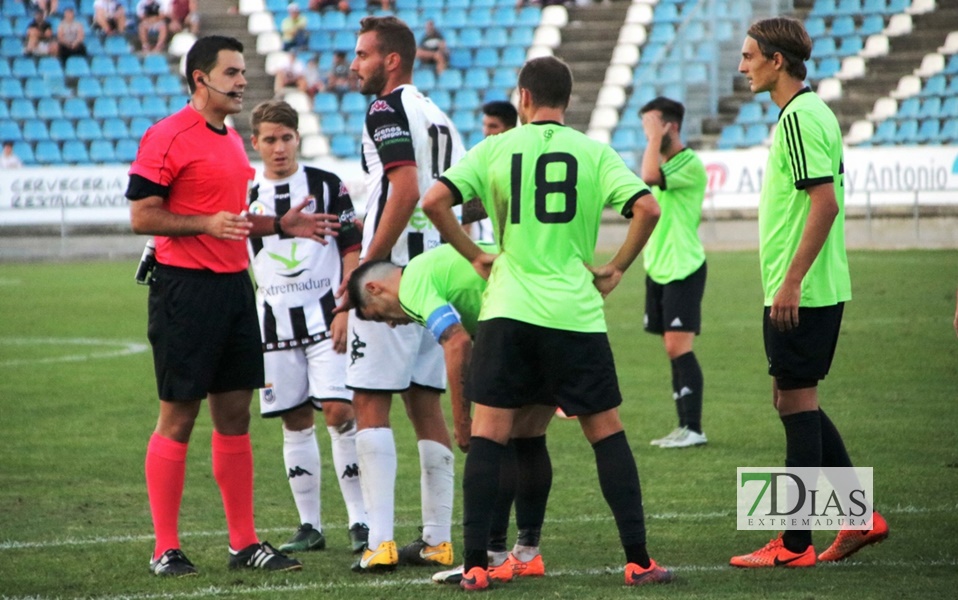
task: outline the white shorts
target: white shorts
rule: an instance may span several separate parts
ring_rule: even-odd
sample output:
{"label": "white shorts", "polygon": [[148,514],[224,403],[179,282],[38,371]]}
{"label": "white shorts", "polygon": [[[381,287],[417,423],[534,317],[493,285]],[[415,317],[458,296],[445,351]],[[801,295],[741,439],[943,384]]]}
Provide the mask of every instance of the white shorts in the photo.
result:
{"label": "white shorts", "polygon": [[446,385],[446,375],[442,348],[427,329],[417,324],[402,325],[393,328],[386,324],[361,320],[352,311],[350,315],[347,348],[348,367],[346,373],[346,385],[351,389],[397,392],[405,391],[412,384],[444,392]]}
{"label": "white shorts", "polygon": [[323,401],[352,401],[353,393],[345,387],[345,376],[348,354],[339,354],[334,351],[332,340],[328,339],[312,345],[286,350],[264,352],[265,386],[260,392],[260,409],[263,417],[278,416],[309,402],[320,411]]}

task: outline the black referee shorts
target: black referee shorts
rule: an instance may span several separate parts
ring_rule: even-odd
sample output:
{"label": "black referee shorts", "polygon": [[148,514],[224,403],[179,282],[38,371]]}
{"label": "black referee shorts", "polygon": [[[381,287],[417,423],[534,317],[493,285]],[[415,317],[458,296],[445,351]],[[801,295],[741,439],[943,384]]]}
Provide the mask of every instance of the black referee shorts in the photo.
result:
{"label": "black referee shorts", "polygon": [[583,333],[543,327],[505,318],[497,318],[479,322],[465,393],[471,401],[490,407],[514,409],[531,404],[558,404],[568,416],[595,414],[618,406],[622,401],[610,346],[606,333]]}
{"label": "black referee shorts", "polygon": [[148,337],[153,348],[154,365],[159,399],[167,401],[193,401],[214,393],[260,388],[264,386],[264,362],[253,288],[247,271],[222,275],[208,271],[157,265],[150,285],[148,315]]}
{"label": "black referee shorts", "polygon": [[779,390],[799,389],[813,387],[828,374],[836,349],[843,312],[844,302],[835,305],[822,307],[799,307],[799,326],[789,331],[780,331],[771,324],[770,317],[770,307],[764,307],[763,329],[765,349],[767,357],[769,374],[776,379]]}

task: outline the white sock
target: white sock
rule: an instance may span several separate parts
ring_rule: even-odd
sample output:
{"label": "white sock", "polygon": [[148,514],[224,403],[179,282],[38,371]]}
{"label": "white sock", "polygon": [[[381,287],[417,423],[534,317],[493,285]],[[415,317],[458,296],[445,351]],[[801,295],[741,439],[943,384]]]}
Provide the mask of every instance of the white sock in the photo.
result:
{"label": "white sock", "polygon": [[532,560],[541,553],[538,546],[524,546],[516,544],[511,553],[519,560],[523,562],[528,562]]}
{"label": "white sock", "polygon": [[394,540],[394,513],[395,483],[397,468],[397,458],[393,431],[389,428],[371,428],[358,431],[355,437],[355,444],[360,470],[360,479],[365,507],[368,515],[367,524],[369,528],[368,548],[375,549],[383,542]]}
{"label": "white sock", "polygon": [[488,563],[490,567],[497,567],[502,565],[508,559],[509,553],[508,551],[496,552],[487,550]]}
{"label": "white sock", "polygon": [[428,545],[435,546],[443,542],[451,542],[451,526],[454,490],[454,456],[450,449],[439,443],[431,440],[419,440],[418,445],[421,468],[421,494],[423,533],[422,538]]}
{"label": "white sock", "polygon": [[349,526],[359,523],[366,524],[367,516],[363,499],[359,473],[358,458],[356,448],[356,427],[354,419],[345,424],[347,428],[343,431],[336,427],[326,427],[330,434],[333,460],[341,492],[344,500],[348,515]]}
{"label": "white sock", "polygon": [[320,454],[315,434],[315,426],[301,431],[290,431],[283,426],[284,444],[284,461],[291,490],[300,518],[300,523],[308,523],[318,530],[322,530],[320,499]]}

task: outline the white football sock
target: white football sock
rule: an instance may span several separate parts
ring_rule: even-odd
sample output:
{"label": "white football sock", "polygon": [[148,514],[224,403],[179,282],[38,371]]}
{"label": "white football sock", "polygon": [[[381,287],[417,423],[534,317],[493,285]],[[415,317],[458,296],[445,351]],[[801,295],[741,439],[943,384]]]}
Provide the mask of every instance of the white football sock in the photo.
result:
{"label": "white football sock", "polygon": [[375,550],[382,542],[394,540],[394,511],[395,483],[397,468],[397,458],[394,438],[392,430],[388,428],[371,428],[358,431],[355,437],[355,444],[360,470],[360,478],[364,503],[368,517],[367,523],[369,530],[368,547]]}
{"label": "white football sock", "polygon": [[534,559],[537,555],[541,554],[538,546],[524,546],[516,544],[511,553],[519,560],[523,562],[528,562]]}
{"label": "white football sock", "polygon": [[283,430],[284,442],[283,451],[288,480],[300,518],[300,523],[308,523],[318,530],[322,530],[320,498],[320,473],[321,469],[320,454],[315,434],[315,426],[301,431],[289,431],[284,425]]}
{"label": "white football sock", "polygon": [[451,542],[451,526],[454,490],[454,456],[450,449],[439,443],[431,440],[419,440],[418,445],[421,469],[421,496],[423,531],[422,538],[428,545],[435,546],[443,542]]}
{"label": "white football sock", "polygon": [[354,419],[345,424],[348,428],[343,431],[336,427],[327,427],[331,440],[333,460],[341,492],[347,509],[349,526],[359,523],[367,523],[367,517],[362,492],[356,447],[356,427]]}

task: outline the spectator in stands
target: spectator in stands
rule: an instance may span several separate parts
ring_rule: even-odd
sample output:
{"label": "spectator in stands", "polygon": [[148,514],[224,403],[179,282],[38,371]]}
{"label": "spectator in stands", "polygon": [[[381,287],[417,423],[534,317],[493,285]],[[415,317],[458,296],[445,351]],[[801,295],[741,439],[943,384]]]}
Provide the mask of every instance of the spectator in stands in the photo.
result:
{"label": "spectator in stands", "polygon": [[284,18],[281,24],[281,30],[283,45],[283,49],[287,51],[294,49],[305,49],[308,43],[307,21],[305,16],[301,14],[299,5],[294,2],[289,4],[287,8],[288,16]]}
{"label": "spectator in stands", "polygon": [[195,35],[200,34],[200,19],[197,0],[167,0],[162,9],[162,13],[166,20],[170,32],[175,34],[181,31],[186,30]]}
{"label": "spectator in stands", "polygon": [[326,88],[332,91],[340,94],[345,92],[358,90],[358,83],[353,72],[350,70],[349,65],[346,61],[346,53],[343,51],[335,51],[333,63],[326,81]]}
{"label": "spectator in stands", "polygon": [[[138,20],[138,33],[143,53],[158,53],[165,50],[168,33],[167,21],[162,14],[160,0],[139,0],[136,9]],[[155,38],[155,44],[150,42]]]}
{"label": "spectator in stands", "polygon": [[308,7],[311,10],[321,12],[332,7],[344,13],[349,13],[351,9],[350,8],[349,0],[310,0]]}
{"label": "spectator in stands", "polygon": [[42,10],[37,10],[34,15],[34,20],[27,26],[24,54],[30,56],[57,55],[57,46],[52,27],[49,21],[46,19]]}
{"label": "spectator in stands", "polygon": [[449,53],[443,36],[436,28],[433,20],[430,19],[425,22],[425,33],[418,46],[416,56],[422,63],[429,64],[433,64],[437,75],[441,74],[445,69],[448,63]]}
{"label": "spectator in stands", "polygon": [[311,102],[317,93],[325,89],[322,74],[318,65],[318,59],[312,56],[307,62],[304,71],[303,76],[306,86],[305,92],[309,95]]}
{"label": "spectator in stands", "polygon": [[87,50],[84,42],[85,38],[85,27],[81,21],[76,20],[75,15],[75,11],[72,7],[68,7],[64,11],[63,19],[57,29],[57,37],[58,55],[61,61],[65,64],[68,58],[72,56],[87,56]]}
{"label": "spectator in stands", "polygon": [[43,12],[45,16],[49,16],[52,14],[57,13],[58,7],[58,0],[30,0],[29,5]]}
{"label": "spectator in stands", "polygon": [[127,24],[124,5],[118,0],[94,0],[93,6],[94,10],[93,25],[94,29],[98,29],[105,35],[122,35],[126,29]]}
{"label": "spectator in stands", "polygon": [[305,77],[305,66],[297,56],[295,51],[288,51],[288,62],[285,64],[276,72],[274,82],[274,90],[275,98],[280,99],[284,96],[284,93],[287,88],[294,88],[303,92],[307,92],[307,85]]}
{"label": "spectator in stands", "polygon": [[21,168],[23,165],[19,157],[14,153],[13,146],[13,142],[8,140],[3,142],[3,146],[2,153],[0,153],[0,169],[12,169]]}

